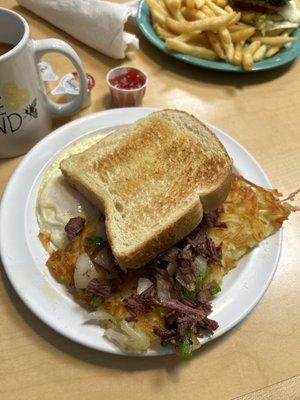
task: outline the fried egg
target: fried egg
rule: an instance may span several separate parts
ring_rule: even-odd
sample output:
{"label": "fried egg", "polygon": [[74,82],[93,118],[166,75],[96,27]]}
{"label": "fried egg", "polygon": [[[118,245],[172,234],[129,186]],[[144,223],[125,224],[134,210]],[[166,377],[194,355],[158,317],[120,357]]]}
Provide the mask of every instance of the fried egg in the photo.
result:
{"label": "fried egg", "polygon": [[59,166],[61,161],[71,155],[82,152],[101,139],[103,135],[97,134],[92,137],[84,140],[64,150],[55,160],[45,173],[42,179],[37,199],[36,212],[40,233],[46,236],[56,248],[62,248],[66,243],[67,238],[64,228],[70,218],[79,216],[88,220],[94,220],[99,219],[99,211],[82,195],[70,186],[61,173]]}

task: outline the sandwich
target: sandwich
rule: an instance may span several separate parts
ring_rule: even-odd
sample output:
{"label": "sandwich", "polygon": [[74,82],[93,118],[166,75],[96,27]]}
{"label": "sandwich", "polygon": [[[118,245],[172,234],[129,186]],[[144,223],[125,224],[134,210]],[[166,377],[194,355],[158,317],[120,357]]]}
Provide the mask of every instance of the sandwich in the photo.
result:
{"label": "sandwich", "polygon": [[300,0],[232,0],[232,6],[237,10],[242,11],[241,18],[241,22],[255,26],[264,36],[274,36],[284,34],[285,30],[293,31],[295,29],[299,27],[300,21]]}
{"label": "sandwich", "polygon": [[223,145],[208,128],[194,117],[176,110],[163,110],[152,114],[99,140],[94,139],[69,150],[57,159],[46,174],[40,190],[37,211],[41,231],[39,236],[49,255],[47,266],[56,278],[66,285],[77,301],[90,310],[89,318],[98,320],[107,338],[126,351],[135,352],[147,351],[158,342],[173,346],[182,358],[188,359],[200,345],[199,338],[213,334],[218,328],[218,322],[210,318],[213,299],[221,289],[223,277],[236,266],[241,257],[279,229],[292,211],[297,209],[288,202],[295,194],[282,201],[277,190],[266,190],[233,173],[232,161]]}

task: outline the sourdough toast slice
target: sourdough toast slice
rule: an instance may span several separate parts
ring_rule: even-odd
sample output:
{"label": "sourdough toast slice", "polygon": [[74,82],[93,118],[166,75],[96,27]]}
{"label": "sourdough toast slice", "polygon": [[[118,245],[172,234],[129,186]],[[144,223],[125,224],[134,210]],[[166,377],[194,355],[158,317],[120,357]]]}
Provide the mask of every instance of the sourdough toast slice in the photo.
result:
{"label": "sourdough toast slice", "polygon": [[204,212],[216,209],[226,198],[230,188],[232,169],[232,162],[224,147],[212,132],[201,122],[194,117],[184,112],[173,110],[165,110],[155,112],[131,125],[109,135],[82,153],[71,156],[61,162],[61,171],[72,186],[82,193],[104,213],[107,235],[114,255],[121,268],[137,268],[142,266],[191,232],[200,222]]}

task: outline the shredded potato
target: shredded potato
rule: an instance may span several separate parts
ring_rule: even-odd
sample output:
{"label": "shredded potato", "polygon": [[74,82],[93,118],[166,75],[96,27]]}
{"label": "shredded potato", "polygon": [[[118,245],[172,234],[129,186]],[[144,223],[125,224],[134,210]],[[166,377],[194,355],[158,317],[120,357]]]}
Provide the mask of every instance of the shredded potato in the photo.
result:
{"label": "shredded potato", "polygon": [[55,277],[60,281],[71,287],[74,287],[74,273],[76,261],[79,255],[84,252],[84,239],[88,236],[94,231],[94,227],[87,226],[83,231],[81,235],[76,237],[73,241],[69,242],[64,248],[58,250],[51,253],[49,258],[46,264]]}
{"label": "shredded potato", "polygon": [[218,228],[214,227],[209,229],[208,234],[216,244],[222,243],[222,263],[225,273],[236,266],[237,261],[245,254],[254,247],[258,245],[260,241],[273,234],[281,227],[283,222],[287,219],[290,213],[294,208],[289,204],[280,200],[280,193],[275,190],[267,190],[256,185],[239,176],[233,176],[231,190],[224,204],[224,211],[219,215],[219,220],[226,223],[227,228]]}
{"label": "shredded potato", "polygon": [[[280,228],[291,212],[299,209],[290,205],[286,200],[292,200],[296,192],[291,194],[287,199],[280,200],[281,194],[275,190],[267,190],[252,183],[240,176],[233,175],[230,192],[223,206],[224,210],[219,214],[219,221],[226,223],[226,228],[210,227],[207,233],[217,246],[222,243],[222,261],[209,263],[210,274],[205,282],[215,281],[221,284],[223,276],[236,266],[239,259],[266,238],[274,233]],[[130,315],[122,300],[136,292],[138,283],[138,274],[133,270],[128,272],[128,279],[98,308],[103,311],[100,324],[106,329],[106,336],[118,343],[119,346],[127,350],[136,351],[143,351],[149,347],[151,341],[157,339],[152,327],[164,328],[164,321],[162,312],[155,309],[147,314],[137,315],[135,322],[126,322]],[[95,232],[95,226],[90,225],[85,227],[81,235],[77,237],[63,248],[50,254],[47,265],[56,278],[66,284],[72,291],[77,300],[89,305],[92,295],[83,290],[74,288],[74,271],[77,258],[84,250],[84,239]],[[43,237],[39,237],[45,246],[49,242]]]}
{"label": "shredded potato", "polygon": [[84,246],[84,242],[86,237],[91,235],[95,233],[95,224],[89,223],[84,229],[81,235],[77,236],[74,240],[70,242],[64,247],[55,251],[51,251],[50,256],[46,264],[57,280],[61,281],[70,287],[74,287],[74,272],[77,259],[81,253],[85,253]]}
{"label": "shredded potato", "polygon": [[51,255],[54,251],[51,246],[50,234],[45,234],[41,232],[40,232],[38,236],[38,237],[44,248],[46,250],[49,255]]}

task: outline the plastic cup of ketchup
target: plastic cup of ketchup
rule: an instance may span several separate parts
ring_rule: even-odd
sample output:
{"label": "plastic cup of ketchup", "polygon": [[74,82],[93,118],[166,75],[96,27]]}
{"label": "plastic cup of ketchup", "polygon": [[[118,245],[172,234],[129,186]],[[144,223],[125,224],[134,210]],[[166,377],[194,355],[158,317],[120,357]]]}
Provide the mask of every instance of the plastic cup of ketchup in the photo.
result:
{"label": "plastic cup of ketchup", "polygon": [[148,78],[146,74],[140,70],[136,68],[132,67],[118,67],[109,71],[106,78],[114,104],[119,107],[136,106],[140,105],[145,94],[146,88],[148,82]]}

